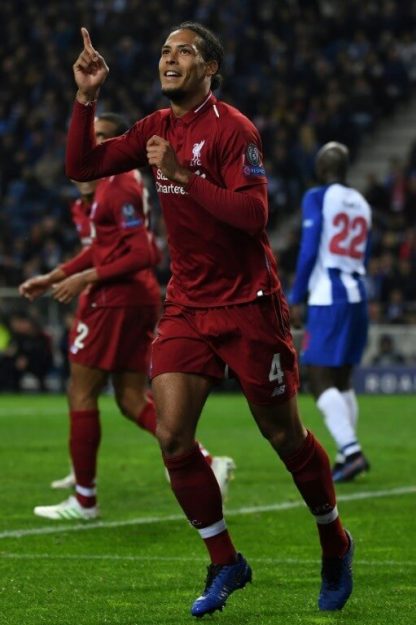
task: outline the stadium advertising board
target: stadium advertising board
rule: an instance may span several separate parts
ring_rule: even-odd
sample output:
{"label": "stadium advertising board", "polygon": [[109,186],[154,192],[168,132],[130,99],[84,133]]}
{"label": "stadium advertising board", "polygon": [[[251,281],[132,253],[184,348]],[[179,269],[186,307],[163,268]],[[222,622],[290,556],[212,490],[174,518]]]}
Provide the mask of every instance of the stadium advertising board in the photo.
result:
{"label": "stadium advertising board", "polygon": [[389,367],[361,367],[356,369],[353,378],[353,385],[357,393],[364,394],[384,394],[388,395],[401,394],[412,394],[416,393],[416,367],[400,366],[393,366]]}

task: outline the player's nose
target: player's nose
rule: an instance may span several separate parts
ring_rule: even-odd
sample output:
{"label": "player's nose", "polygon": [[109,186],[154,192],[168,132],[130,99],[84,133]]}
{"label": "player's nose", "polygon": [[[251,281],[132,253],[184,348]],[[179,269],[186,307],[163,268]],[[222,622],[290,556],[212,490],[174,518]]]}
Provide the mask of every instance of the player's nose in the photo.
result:
{"label": "player's nose", "polygon": [[170,64],[174,64],[176,63],[178,58],[178,54],[177,51],[173,50],[170,50],[166,56],[165,54],[165,62],[170,65]]}

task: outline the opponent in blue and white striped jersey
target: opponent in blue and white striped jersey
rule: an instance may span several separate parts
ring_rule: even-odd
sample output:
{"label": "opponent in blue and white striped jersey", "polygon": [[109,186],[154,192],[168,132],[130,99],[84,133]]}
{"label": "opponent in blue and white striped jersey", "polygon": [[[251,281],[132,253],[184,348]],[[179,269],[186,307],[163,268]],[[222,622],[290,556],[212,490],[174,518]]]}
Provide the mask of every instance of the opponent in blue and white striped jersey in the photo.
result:
{"label": "opponent in blue and white striped jersey", "polygon": [[370,468],[356,437],[356,424],[358,413],[358,405],[351,381],[353,366],[359,364],[367,341],[368,327],[367,299],[364,281],[366,261],[369,253],[369,234],[371,226],[371,211],[367,202],[358,191],[345,184],[348,162],[348,151],[345,145],[332,142],[321,147],[316,159],[317,176],[324,185],[309,190],[304,196],[303,205],[302,237],[295,280],[288,299],[292,307],[307,300],[308,305],[306,325],[300,361],[307,366],[309,385],[338,448],[338,454],[333,473],[334,481],[345,481]]}
{"label": "opponent in blue and white striped jersey", "polygon": [[304,302],[308,293],[308,305],[326,306],[339,302],[357,303],[366,299],[365,287],[362,279],[366,272],[365,267],[369,244],[369,232],[371,225],[371,210],[363,196],[356,190],[339,183],[335,183],[311,189],[305,194],[302,208],[303,214],[301,247],[298,262],[295,282],[290,297],[291,304]]}

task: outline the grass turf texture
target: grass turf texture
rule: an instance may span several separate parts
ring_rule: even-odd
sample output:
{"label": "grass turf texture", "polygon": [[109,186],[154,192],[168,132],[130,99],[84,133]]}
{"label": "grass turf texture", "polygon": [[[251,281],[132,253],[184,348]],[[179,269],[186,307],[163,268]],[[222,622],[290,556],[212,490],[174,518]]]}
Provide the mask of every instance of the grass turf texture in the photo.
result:
{"label": "grass turf texture", "polygon": [[[0,518],[0,625],[180,625],[191,622],[190,605],[203,588],[207,558],[197,533],[186,524],[166,481],[155,440],[119,416],[111,398],[105,397],[101,400],[103,436],[99,464],[99,491],[103,527],[85,523],[55,522],[32,515],[33,506],[56,503],[67,497],[65,491],[55,492],[47,487],[51,480],[64,475],[68,467],[66,453],[66,401],[61,396],[0,396],[0,455],[1,459]],[[287,472],[257,432],[241,396],[217,394],[209,399],[200,426],[199,437],[213,453],[233,456],[238,466],[227,503],[228,521],[235,543],[253,566],[254,583],[231,597],[224,611],[202,621],[227,625],[335,625],[410,625],[415,623],[416,571],[415,524],[415,491],[394,495],[394,488],[416,486],[414,397],[361,397],[360,437],[373,467],[369,474],[353,483],[337,486],[341,515],[356,539],[355,590],[347,606],[339,613],[319,613],[316,603],[319,586],[319,549],[314,523],[303,506]],[[306,424],[313,429],[333,457],[334,447],[310,398],[300,397],[301,409]],[[267,506],[289,501],[285,509],[268,510]],[[30,534],[51,527],[52,533]],[[246,511],[246,507],[266,509]],[[20,536],[9,534],[21,530]]]}

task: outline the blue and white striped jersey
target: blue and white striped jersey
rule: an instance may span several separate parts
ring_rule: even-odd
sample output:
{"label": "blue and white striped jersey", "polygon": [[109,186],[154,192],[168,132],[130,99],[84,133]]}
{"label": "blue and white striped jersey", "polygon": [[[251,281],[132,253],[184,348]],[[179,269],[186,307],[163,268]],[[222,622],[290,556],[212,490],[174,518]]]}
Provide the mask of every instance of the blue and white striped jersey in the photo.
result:
{"label": "blue and white striped jersey", "polygon": [[365,199],[357,190],[338,183],[312,188],[304,196],[302,206],[302,236],[295,280],[288,299],[291,304],[302,303],[308,295],[308,305],[325,306],[340,302],[357,303],[366,299],[365,285],[362,279],[366,272],[365,266],[369,250],[369,234],[371,226],[371,210]]}

